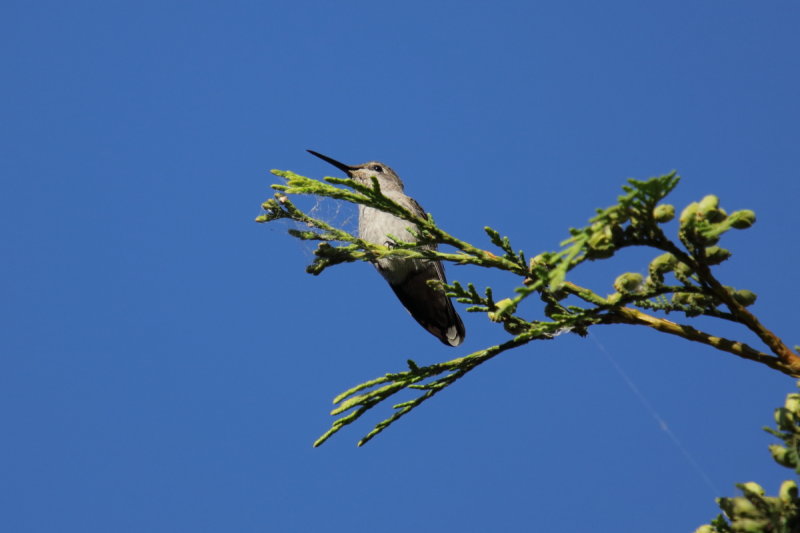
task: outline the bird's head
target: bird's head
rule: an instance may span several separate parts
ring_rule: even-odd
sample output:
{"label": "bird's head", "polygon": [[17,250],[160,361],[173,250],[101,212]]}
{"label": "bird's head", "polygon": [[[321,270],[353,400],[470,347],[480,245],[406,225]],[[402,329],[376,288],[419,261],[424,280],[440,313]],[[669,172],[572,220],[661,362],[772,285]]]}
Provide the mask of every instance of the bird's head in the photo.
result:
{"label": "bird's head", "polygon": [[312,150],[306,150],[311,154],[323,160],[345,172],[349,177],[361,185],[372,186],[372,177],[376,178],[382,190],[394,190],[403,191],[403,183],[394,171],[389,167],[383,163],[376,161],[371,161],[358,165],[347,165]]}

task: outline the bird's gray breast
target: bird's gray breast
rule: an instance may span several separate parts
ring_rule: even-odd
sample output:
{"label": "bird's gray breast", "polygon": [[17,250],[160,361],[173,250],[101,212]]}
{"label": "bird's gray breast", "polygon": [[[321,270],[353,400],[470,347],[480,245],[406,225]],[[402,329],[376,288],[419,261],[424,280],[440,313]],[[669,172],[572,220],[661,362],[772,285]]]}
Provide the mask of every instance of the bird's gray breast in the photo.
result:
{"label": "bird's gray breast", "polygon": [[[390,235],[401,241],[416,241],[415,237],[408,232],[408,228],[416,228],[412,223],[371,207],[359,206],[359,237],[365,241],[384,246],[391,246],[392,242]],[[389,283],[394,284],[404,281],[410,274],[430,267],[430,261],[421,259],[393,258],[382,258],[376,262],[376,268]],[[396,202],[401,199],[393,198]],[[404,204],[407,202],[398,202]]]}

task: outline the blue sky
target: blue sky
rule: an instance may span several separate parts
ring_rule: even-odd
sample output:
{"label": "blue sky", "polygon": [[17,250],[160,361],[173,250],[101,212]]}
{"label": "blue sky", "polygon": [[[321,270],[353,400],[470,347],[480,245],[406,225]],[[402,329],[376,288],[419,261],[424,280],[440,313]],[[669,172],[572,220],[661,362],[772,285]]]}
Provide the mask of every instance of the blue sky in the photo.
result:
{"label": "blue sky", "polygon": [[[796,264],[800,263],[797,213],[800,124],[800,5],[795,2],[400,2],[5,2],[0,10],[2,226],[3,239],[0,370],[0,506],[7,531],[153,532],[192,531],[586,531],[690,531],[718,513],[713,497],[734,494],[733,483],[756,480],[773,493],[787,474],[768,458],[769,436],[759,430],[794,386],[793,379],[699,345],[632,327],[598,327],[587,340],[568,335],[506,354],[479,369],[360,450],[353,443],[387,412],[372,413],[316,450],[310,445],[329,425],[332,396],[357,383],[403,367],[410,356],[421,364],[454,358],[508,338],[481,315],[464,315],[468,340],[456,350],[443,346],[414,323],[368,264],[343,265],[314,278],[303,272],[313,249],[286,236],[287,226],[253,224],[277,167],[320,178],[337,172],[304,152],[308,147],[349,163],[380,159],[399,172],[409,192],[450,232],[487,247],[482,226],[494,226],[530,255],[552,249],[598,207],[612,204],[625,180],[678,171],[684,178],[672,198],[678,208],[709,193],[719,194],[726,209],[755,209],[759,223],[724,240],[735,256],[718,270],[724,283],[759,293],[754,312],[790,344],[798,344]],[[653,254],[634,250],[575,272],[575,279],[605,293],[623,270],[643,271]],[[469,267],[448,267],[448,277],[509,291],[517,281]],[[308,201],[322,216],[353,228],[353,207]],[[617,372],[616,362],[682,444],[678,446]],[[756,344],[750,335],[706,320],[704,328]]]}

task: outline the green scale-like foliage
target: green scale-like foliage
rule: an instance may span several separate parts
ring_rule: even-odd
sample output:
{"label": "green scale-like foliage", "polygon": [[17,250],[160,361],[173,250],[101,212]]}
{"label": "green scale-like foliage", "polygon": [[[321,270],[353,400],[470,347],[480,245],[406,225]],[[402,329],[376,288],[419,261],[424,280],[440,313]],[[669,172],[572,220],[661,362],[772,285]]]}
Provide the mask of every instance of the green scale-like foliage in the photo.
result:
{"label": "green scale-like foliage", "polygon": [[[680,181],[675,172],[645,180],[629,180],[616,204],[597,211],[586,226],[569,230],[570,235],[558,250],[529,254],[514,249],[510,239],[491,227],[484,228],[494,253],[463,241],[439,227],[430,214],[422,219],[382,194],[375,178],[370,187],[342,178],[311,179],[286,171],[272,171],[287,181],[272,186],[276,194],[262,205],[264,211],[255,221],[264,223],[284,219],[300,223],[305,229],[289,229],[290,236],[319,242],[307,271],[316,275],[337,264],[359,261],[373,262],[384,257],[422,258],[502,270],[519,279],[513,292],[497,299],[489,287],[478,290],[473,284],[454,281],[442,288],[470,313],[486,313],[488,319],[502,326],[511,339],[448,361],[421,367],[408,358],[407,370],[389,373],[351,388],[335,398],[333,426],[314,443],[319,445],[343,428],[403,390],[416,393],[413,399],[392,405],[392,412],[358,442],[363,444],[480,365],[506,351],[536,340],[550,340],[565,332],[585,335],[589,327],[601,324],[624,324],[641,325],[708,345],[794,376],[800,375],[800,358],[746,309],[756,301],[756,293],[723,285],[711,271],[733,255],[718,243],[726,231],[751,227],[756,215],[748,209],[727,213],[712,194],[688,205],[680,214],[676,240],[668,238],[663,226],[675,218],[676,208],[663,201]],[[374,245],[302,211],[289,199],[295,195],[312,195],[373,207],[408,221],[414,242],[394,241],[391,246]],[[605,295],[567,280],[571,270],[593,261],[602,260],[631,245],[653,249],[653,259],[638,272],[625,272],[608,282],[615,292]],[[740,324],[756,334],[769,350],[764,351],[665,319],[675,313],[685,317],[706,316]],[[532,306],[541,304],[545,319],[532,319]],[[421,246],[434,243],[446,246],[449,252]]]}
{"label": "green scale-like foliage", "polygon": [[[742,492],[741,496],[729,498],[718,498],[717,502],[723,512],[710,523],[697,528],[696,533],[800,533],[800,501],[797,482],[792,479],[782,482],[777,496],[766,496],[766,492],[759,484],[752,482],[737,484],[736,487]],[[783,441],[783,445],[775,444],[769,446],[773,459],[780,465],[793,470],[796,474],[800,474],[800,394],[792,393],[787,396],[784,406],[775,410],[776,429],[763,428],[768,432]]]}

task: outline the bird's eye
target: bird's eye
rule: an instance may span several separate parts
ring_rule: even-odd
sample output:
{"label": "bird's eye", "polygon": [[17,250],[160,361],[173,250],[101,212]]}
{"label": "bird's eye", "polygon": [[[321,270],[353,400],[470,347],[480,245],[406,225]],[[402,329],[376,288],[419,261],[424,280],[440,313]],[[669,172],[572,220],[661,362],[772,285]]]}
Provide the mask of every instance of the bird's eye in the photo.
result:
{"label": "bird's eye", "polygon": [[370,167],[373,171],[381,173],[383,172],[383,168],[379,165],[372,165],[374,166]]}

